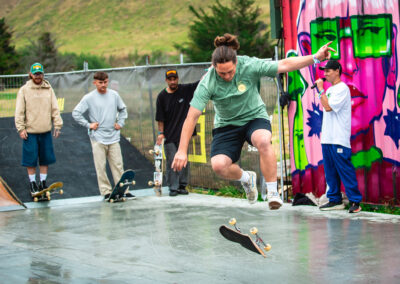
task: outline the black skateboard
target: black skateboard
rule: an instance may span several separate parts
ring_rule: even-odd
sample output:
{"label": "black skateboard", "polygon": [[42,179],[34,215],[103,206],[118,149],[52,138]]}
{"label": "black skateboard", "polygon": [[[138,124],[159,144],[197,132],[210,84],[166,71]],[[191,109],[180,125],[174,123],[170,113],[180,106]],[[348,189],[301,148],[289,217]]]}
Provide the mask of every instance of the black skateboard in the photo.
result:
{"label": "black skateboard", "polygon": [[232,218],[229,222],[236,229],[232,229],[224,225],[219,228],[220,234],[230,241],[239,243],[240,245],[249,250],[259,254],[266,258],[266,255],[261,248],[268,252],[271,248],[270,244],[265,244],[263,240],[258,236],[258,229],[255,227],[251,228],[250,232],[257,237],[254,241],[248,234],[243,234],[240,230],[236,225],[236,219]]}
{"label": "black skateboard", "polygon": [[61,182],[56,182],[54,183],[53,183],[45,189],[42,190],[34,194],[32,194],[32,197],[34,202],[43,201],[50,201],[51,199],[51,194],[57,193],[59,194],[63,194],[63,183]]}
{"label": "black skateboard", "polygon": [[126,190],[129,186],[130,185],[135,185],[134,176],[135,178],[135,172],[132,170],[126,170],[122,175],[120,179],[116,184],[110,195],[110,197],[106,200],[111,203],[125,201],[124,195]]}

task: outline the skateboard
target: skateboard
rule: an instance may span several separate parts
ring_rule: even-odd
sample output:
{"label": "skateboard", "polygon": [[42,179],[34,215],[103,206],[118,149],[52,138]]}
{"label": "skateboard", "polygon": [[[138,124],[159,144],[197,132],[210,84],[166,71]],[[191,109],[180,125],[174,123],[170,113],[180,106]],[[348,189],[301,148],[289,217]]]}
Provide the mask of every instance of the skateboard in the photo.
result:
{"label": "skateboard", "polygon": [[156,196],[161,196],[162,194],[163,170],[164,171],[163,153],[164,145],[164,139],[160,145],[155,144],[153,149],[148,152],[152,155],[153,155],[154,161],[155,170],[153,174],[153,181],[149,181],[148,184],[149,186],[153,186]]}
{"label": "skateboard", "polygon": [[254,227],[250,229],[250,233],[255,236],[255,241],[249,235],[242,233],[240,229],[236,225],[236,219],[232,218],[229,222],[233,227],[234,225],[235,230],[223,225],[219,228],[220,234],[230,241],[238,243],[245,248],[261,255],[262,255],[265,259],[266,255],[262,249],[262,247],[265,251],[269,251],[271,248],[271,244],[265,244],[264,242],[258,234],[258,228]]}
{"label": "skateboard", "polygon": [[129,185],[135,185],[134,176],[135,178],[135,172],[132,170],[126,170],[122,175],[120,179],[115,185],[107,201],[111,203],[118,202],[123,202],[127,200],[124,197],[125,192]]}
{"label": "skateboard", "polygon": [[45,189],[42,190],[34,194],[32,194],[32,197],[34,202],[43,201],[50,201],[51,199],[51,194],[57,193],[61,195],[63,194],[63,182],[57,182],[53,183]]}

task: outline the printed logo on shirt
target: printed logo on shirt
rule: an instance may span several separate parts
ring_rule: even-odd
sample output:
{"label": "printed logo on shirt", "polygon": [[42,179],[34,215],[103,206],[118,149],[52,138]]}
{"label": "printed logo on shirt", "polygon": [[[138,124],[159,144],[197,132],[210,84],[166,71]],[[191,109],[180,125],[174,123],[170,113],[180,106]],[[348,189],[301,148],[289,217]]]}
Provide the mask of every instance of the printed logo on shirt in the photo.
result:
{"label": "printed logo on shirt", "polygon": [[177,101],[180,103],[181,103],[185,100],[182,98],[181,98]]}
{"label": "printed logo on shirt", "polygon": [[245,92],[247,88],[246,89],[246,85],[242,82],[239,82],[238,87],[238,91],[243,93],[244,92]]}
{"label": "printed logo on shirt", "polygon": [[337,153],[342,154],[343,152],[343,148],[338,148],[337,151]]}

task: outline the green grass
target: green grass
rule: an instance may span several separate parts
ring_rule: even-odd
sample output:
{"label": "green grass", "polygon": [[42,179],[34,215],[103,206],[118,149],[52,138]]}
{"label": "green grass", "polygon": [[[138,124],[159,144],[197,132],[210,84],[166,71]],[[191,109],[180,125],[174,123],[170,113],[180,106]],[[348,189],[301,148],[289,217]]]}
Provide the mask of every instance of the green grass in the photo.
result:
{"label": "green grass", "polygon": [[[122,1],[118,0],[107,0],[75,1],[71,0],[57,1],[38,0],[33,2],[28,0],[15,1],[11,0],[0,0],[0,7],[8,7],[0,12],[0,17],[5,16],[8,24],[14,32],[14,42],[17,48],[27,45],[30,40],[35,40],[41,32],[48,31],[54,34],[58,40],[61,52],[90,53],[98,55],[123,57],[136,51],[142,54],[157,50],[173,54],[177,53],[174,47],[174,43],[181,44],[188,40],[189,25],[193,22],[193,17],[188,9],[189,5],[199,8],[203,8],[208,12],[208,7],[215,2],[211,0],[183,0],[177,1],[167,0],[163,1],[149,0]],[[256,4],[262,9],[261,20],[265,21],[269,20],[269,1],[256,0]],[[223,4],[230,3],[230,0],[221,0]]]}

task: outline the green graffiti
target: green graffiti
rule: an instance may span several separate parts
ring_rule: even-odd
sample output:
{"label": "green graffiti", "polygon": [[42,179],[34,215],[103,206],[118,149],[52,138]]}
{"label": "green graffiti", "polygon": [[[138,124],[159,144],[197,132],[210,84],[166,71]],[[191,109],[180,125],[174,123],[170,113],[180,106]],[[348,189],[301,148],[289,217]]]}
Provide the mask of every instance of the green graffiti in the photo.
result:
{"label": "green graffiti", "polygon": [[318,18],[310,23],[310,31],[312,51],[313,54],[317,52],[319,48],[327,42],[332,41],[331,47],[337,51],[332,55],[332,59],[340,59],[341,55],[339,45],[340,39],[345,38],[352,38],[354,57],[361,58],[391,56],[392,52],[391,42],[392,40],[392,15],[388,14],[382,14],[378,15],[355,15],[350,17],[350,24],[345,19],[337,18]]}
{"label": "green graffiti", "polygon": [[398,89],[397,98],[397,103],[400,108],[400,88]]}
{"label": "green graffiti", "polygon": [[[305,92],[306,88],[308,87],[308,83],[304,79],[300,72],[298,71],[288,72],[288,92],[291,99],[297,102],[296,106],[296,110],[294,118],[293,131],[293,148],[294,158],[296,169],[301,170],[305,170],[306,166],[308,165],[308,161],[305,149],[304,137],[303,120],[303,116],[302,97]],[[290,52],[286,57],[294,57],[298,55],[294,52]]]}
{"label": "green graffiti", "polygon": [[365,151],[360,151],[352,155],[351,160],[353,164],[356,169],[361,168],[367,168],[367,169],[371,168],[372,163],[377,161],[381,161],[383,156],[382,153],[381,149],[378,148],[374,146],[372,146],[369,150]]}

